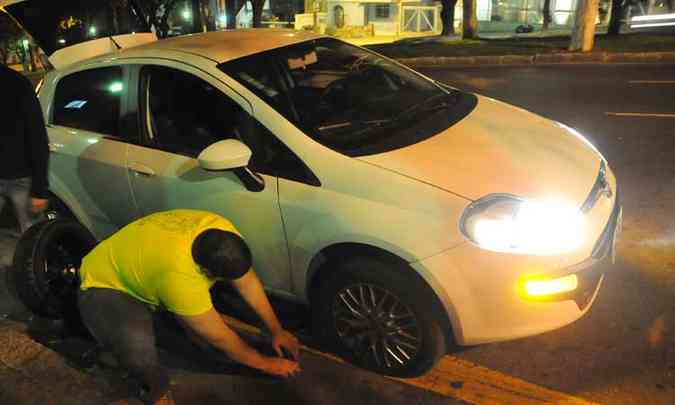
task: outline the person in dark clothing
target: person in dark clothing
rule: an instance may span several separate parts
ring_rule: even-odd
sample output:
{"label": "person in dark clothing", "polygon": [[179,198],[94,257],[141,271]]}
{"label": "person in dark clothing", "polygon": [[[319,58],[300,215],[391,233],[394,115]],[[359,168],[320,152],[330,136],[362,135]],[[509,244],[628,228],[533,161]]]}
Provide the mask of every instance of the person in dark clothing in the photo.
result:
{"label": "person in dark clothing", "polygon": [[2,127],[0,134],[0,212],[6,201],[12,202],[21,231],[24,232],[39,219],[39,214],[45,211],[48,205],[48,181],[47,172],[49,155],[47,134],[40,104],[29,80],[19,73],[3,65],[0,65],[0,120]]}

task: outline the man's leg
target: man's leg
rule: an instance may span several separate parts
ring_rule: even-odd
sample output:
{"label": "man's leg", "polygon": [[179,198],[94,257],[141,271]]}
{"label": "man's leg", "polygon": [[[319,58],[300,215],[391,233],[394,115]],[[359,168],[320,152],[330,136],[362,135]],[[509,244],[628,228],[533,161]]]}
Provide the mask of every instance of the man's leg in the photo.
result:
{"label": "man's leg", "polygon": [[31,210],[31,198],[30,194],[31,182],[31,178],[22,178],[18,179],[7,181],[7,195],[14,205],[14,209],[20,228],[20,232],[23,233],[34,224],[40,221],[42,217],[33,213]]}
{"label": "man's leg", "polygon": [[79,292],[79,307],[83,322],[95,338],[106,350],[110,350],[117,358],[123,367],[127,368],[130,372],[144,384],[144,388],[148,393],[145,399],[149,403],[154,403],[167,394],[169,389],[169,380],[166,370],[159,364],[155,342],[155,336],[153,326],[152,313],[145,304],[124,293],[110,289],[92,288]]}

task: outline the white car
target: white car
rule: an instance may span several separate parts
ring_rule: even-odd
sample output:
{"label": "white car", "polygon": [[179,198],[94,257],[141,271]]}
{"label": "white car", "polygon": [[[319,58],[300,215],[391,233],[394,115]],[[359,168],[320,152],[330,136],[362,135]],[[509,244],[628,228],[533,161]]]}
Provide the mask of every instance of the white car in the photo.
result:
{"label": "white car", "polygon": [[[270,293],[312,306],[316,333],[354,363],[386,374],[409,377],[426,372],[453,344],[470,345],[524,337],[559,328],[581,317],[588,310],[603,280],[604,262],[612,259],[621,213],[615,177],[603,156],[576,130],[496,100],[454,89],[368,50],[312,33],[267,29],[207,33],[158,41],[151,32],[105,37],[68,47],[43,46],[55,68],[46,75],[39,93],[50,135],[50,185],[57,205],[101,239],[135,219],[154,212],[178,208],[209,210],[232,220],[252,248],[255,268]],[[0,0],[0,4],[30,30],[33,1]]]}

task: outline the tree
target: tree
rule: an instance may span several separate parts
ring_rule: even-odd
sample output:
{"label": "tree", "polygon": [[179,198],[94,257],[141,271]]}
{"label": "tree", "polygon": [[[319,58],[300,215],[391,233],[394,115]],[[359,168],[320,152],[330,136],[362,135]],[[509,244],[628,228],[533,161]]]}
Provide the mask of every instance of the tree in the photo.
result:
{"label": "tree", "polygon": [[571,51],[577,51],[588,52],[592,50],[594,41],[595,29],[595,23],[598,13],[598,0],[578,0],[574,24],[569,49]]}
{"label": "tree", "polygon": [[240,12],[241,8],[246,4],[246,0],[227,0],[225,5],[226,9],[227,21],[227,29],[236,29],[236,15]]}
{"label": "tree", "polygon": [[131,0],[131,4],[140,11],[145,21],[156,33],[158,37],[163,38],[167,36],[169,31],[168,18],[179,2],[179,0]]}
{"label": "tree", "polygon": [[463,0],[463,39],[469,39],[476,38],[478,29],[477,12],[476,10],[477,0]]}
{"label": "tree", "polygon": [[262,12],[264,7],[265,1],[266,0],[251,0],[251,1],[253,8],[253,27],[257,28],[262,27],[261,20],[262,22]]}
{"label": "tree", "polygon": [[455,33],[454,23],[455,17],[455,11],[456,5],[458,0],[441,0],[442,5],[441,18],[443,25],[442,35],[454,35]]}
{"label": "tree", "polygon": [[3,12],[0,12],[0,63],[6,64],[12,54],[19,56],[20,48],[20,42],[23,36],[23,33],[19,26],[7,15]]}
{"label": "tree", "polygon": [[543,31],[548,30],[549,27],[552,21],[551,11],[551,7],[550,6],[551,0],[544,0],[542,13],[543,11],[543,24],[542,29]]}
{"label": "tree", "polygon": [[620,31],[622,17],[625,15],[625,7],[627,3],[625,0],[612,0],[610,15],[610,19],[608,27],[608,35],[614,36],[619,35]]}

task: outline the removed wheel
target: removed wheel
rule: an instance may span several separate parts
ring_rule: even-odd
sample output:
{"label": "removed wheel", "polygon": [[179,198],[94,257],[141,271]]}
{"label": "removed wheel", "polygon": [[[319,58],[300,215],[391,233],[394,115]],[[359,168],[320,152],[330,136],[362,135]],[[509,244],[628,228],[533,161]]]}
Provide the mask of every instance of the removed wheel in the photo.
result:
{"label": "removed wheel", "polygon": [[426,373],[446,352],[446,338],[441,327],[440,312],[432,290],[421,281],[407,266],[374,258],[354,258],[341,262],[329,279],[322,283],[315,314],[314,324],[322,341],[355,364],[379,373],[399,377],[414,377]]}
{"label": "removed wheel", "polygon": [[15,284],[16,293],[25,306],[38,315],[53,319],[67,318],[77,311],[76,304],[77,290],[79,286],[78,270],[82,259],[96,244],[96,240],[87,229],[76,221],[67,219],[57,219],[36,224],[24,233],[18,242],[15,252],[12,278]]}

